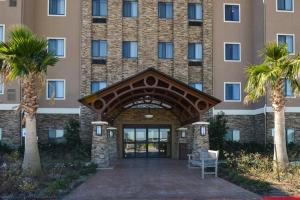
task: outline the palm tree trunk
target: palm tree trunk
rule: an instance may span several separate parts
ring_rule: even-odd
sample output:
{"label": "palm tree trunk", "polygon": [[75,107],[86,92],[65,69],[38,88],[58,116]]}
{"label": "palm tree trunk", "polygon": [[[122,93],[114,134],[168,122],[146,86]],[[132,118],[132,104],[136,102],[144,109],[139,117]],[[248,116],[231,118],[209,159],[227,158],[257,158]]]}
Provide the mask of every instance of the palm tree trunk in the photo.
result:
{"label": "palm tree trunk", "polygon": [[37,175],[41,174],[41,166],[39,153],[37,140],[36,121],[36,117],[35,115],[33,116],[26,114],[25,119],[26,117],[26,128],[25,147],[24,158],[22,167],[24,172],[27,173],[31,174],[36,176]]}
{"label": "palm tree trunk", "polygon": [[284,109],[279,110],[281,111],[274,111],[274,122],[275,126],[274,145],[274,164],[276,165],[278,164],[281,169],[285,169],[289,163],[287,152],[286,143],[285,124],[285,113]]}

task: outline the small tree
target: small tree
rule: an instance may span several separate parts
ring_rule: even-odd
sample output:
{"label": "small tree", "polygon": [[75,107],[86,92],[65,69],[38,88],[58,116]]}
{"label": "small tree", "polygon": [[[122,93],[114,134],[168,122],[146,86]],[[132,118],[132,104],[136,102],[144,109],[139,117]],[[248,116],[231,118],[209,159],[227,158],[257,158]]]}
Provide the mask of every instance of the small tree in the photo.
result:
{"label": "small tree", "polygon": [[267,94],[270,94],[271,98],[270,99],[274,113],[274,126],[275,128],[274,145],[274,166],[277,162],[282,169],[285,169],[289,162],[286,146],[285,121],[285,105],[286,101],[284,91],[285,80],[289,82],[293,92],[300,92],[300,86],[299,78],[300,70],[300,57],[298,56],[294,57],[289,55],[287,45],[283,44],[278,44],[273,42],[267,44],[263,50],[262,55],[264,60],[261,64],[248,67],[246,71],[248,76],[245,91],[248,95],[244,98],[245,103],[256,101]]}
{"label": "small tree", "polygon": [[77,147],[82,144],[81,143],[80,134],[79,135],[80,126],[79,121],[74,119],[70,119],[72,120],[67,121],[65,125],[65,130],[66,132],[64,136],[65,137],[67,146],[71,148]]}
{"label": "small tree", "polygon": [[209,134],[209,141],[211,149],[215,149],[220,150],[221,155],[224,148],[224,137],[227,132],[228,129],[227,124],[227,120],[223,112],[222,112],[217,115],[209,119],[210,124],[208,128]]}
{"label": "small tree", "polygon": [[0,66],[0,73],[3,77],[4,81],[21,80],[22,96],[19,108],[24,114],[24,118],[26,122],[26,127],[25,148],[23,164],[22,165],[23,171],[28,172],[34,175],[37,175],[41,173],[41,166],[37,140],[36,118],[38,107],[39,92],[43,89],[48,67],[53,66],[58,62],[58,59],[51,53],[47,51],[47,39],[36,36],[29,28],[22,26],[17,26],[11,31],[9,41],[5,43],[0,42],[0,60],[2,63]]}

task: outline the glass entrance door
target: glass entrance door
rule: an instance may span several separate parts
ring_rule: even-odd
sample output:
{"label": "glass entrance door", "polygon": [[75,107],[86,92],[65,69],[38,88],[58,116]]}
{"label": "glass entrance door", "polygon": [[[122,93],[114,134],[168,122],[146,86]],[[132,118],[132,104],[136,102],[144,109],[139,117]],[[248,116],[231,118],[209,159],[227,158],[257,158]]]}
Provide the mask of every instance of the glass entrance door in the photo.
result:
{"label": "glass entrance door", "polygon": [[171,129],[167,126],[162,126],[158,127],[152,126],[148,126],[125,126],[123,130],[123,140],[124,154],[124,158],[152,158],[167,157],[171,157]]}

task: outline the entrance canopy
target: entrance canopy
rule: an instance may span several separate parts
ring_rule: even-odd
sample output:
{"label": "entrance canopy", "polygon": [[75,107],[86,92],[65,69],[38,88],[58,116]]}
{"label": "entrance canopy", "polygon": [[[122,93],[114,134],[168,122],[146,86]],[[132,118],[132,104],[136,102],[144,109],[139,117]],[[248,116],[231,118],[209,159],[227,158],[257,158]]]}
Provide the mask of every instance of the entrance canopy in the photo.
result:
{"label": "entrance canopy", "polygon": [[110,122],[114,121],[120,113],[127,109],[141,105],[149,105],[149,104],[169,110],[178,118],[182,125],[185,125],[200,120],[203,113],[207,112],[212,107],[221,102],[221,101],[188,85],[152,68],[149,68],[135,75],[121,81],[95,93],[78,100],[83,104],[98,113],[101,118]]}

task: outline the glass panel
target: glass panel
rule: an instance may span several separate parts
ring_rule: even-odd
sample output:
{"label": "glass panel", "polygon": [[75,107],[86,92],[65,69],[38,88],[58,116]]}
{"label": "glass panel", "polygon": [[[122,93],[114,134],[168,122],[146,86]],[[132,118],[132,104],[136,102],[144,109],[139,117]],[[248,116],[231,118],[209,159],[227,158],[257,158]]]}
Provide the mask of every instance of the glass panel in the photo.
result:
{"label": "glass panel", "polygon": [[0,42],[3,42],[4,40],[4,27],[2,26],[0,26]]}
{"label": "glass panel", "polygon": [[159,140],[159,129],[148,129],[148,142],[158,142]]}
{"label": "glass panel", "polygon": [[137,58],[138,50],[138,46],[137,42],[130,42],[130,57],[133,58]]}
{"label": "glass panel", "polygon": [[159,18],[166,18],[166,4],[161,2],[159,4],[159,11],[158,9],[159,14]]}
{"label": "glass panel", "polygon": [[135,144],[124,144],[124,148],[125,158],[131,158],[135,157]]}
{"label": "glass panel", "polygon": [[159,157],[159,144],[157,143],[149,143],[148,146],[148,157]]}
{"label": "glass panel", "polygon": [[285,80],[285,86],[284,84],[285,88],[284,86],[285,90],[285,96],[289,97],[293,97],[294,96],[292,87],[291,86],[291,81],[289,80]]}
{"label": "glass panel", "polygon": [[51,138],[56,138],[56,130],[54,129],[49,129],[48,137]]}
{"label": "glass panel", "polygon": [[292,11],[293,9],[293,0],[285,0],[285,9],[289,11]]}
{"label": "glass panel", "polygon": [[147,144],[145,143],[137,143],[136,146],[136,157],[139,158],[145,158],[147,155]]}
{"label": "glass panel", "polygon": [[289,36],[291,35],[287,36],[286,37],[286,43],[288,46],[288,51],[289,53],[293,53],[294,51],[294,40],[293,36]]}
{"label": "glass panel", "polygon": [[159,43],[159,58],[165,58],[165,50],[166,46],[165,48],[165,43]]}
{"label": "glass panel", "polygon": [[168,138],[170,133],[170,129],[160,129],[160,142],[168,142],[169,139]]}
{"label": "glass panel", "polygon": [[93,40],[92,43],[92,56],[95,57],[99,57],[100,55],[100,45],[99,41]]}
{"label": "glass panel", "polygon": [[232,130],[228,130],[226,134],[225,135],[225,140],[228,141],[232,141],[233,139],[233,137]]}
{"label": "glass panel", "polygon": [[137,142],[141,142],[146,141],[146,129],[142,128],[137,128],[136,131],[136,140]]}
{"label": "glass panel", "polygon": [[173,3],[166,3],[166,18],[168,18],[169,19],[173,17]]}
{"label": "glass panel", "polygon": [[196,45],[195,43],[195,59],[200,60],[202,60],[202,44],[197,43]]}
{"label": "glass panel", "polygon": [[232,140],[238,142],[240,141],[240,131],[238,130],[233,130],[232,135]]}
{"label": "glass panel", "polygon": [[277,4],[278,10],[285,10],[285,0],[277,0]]}
{"label": "glass panel", "polygon": [[296,142],[295,141],[295,136],[294,129],[287,129],[287,142],[288,144]]}
{"label": "glass panel", "polygon": [[132,2],[131,3],[131,16],[133,17],[137,17],[138,15],[138,3],[134,1]]}
{"label": "glass panel", "polygon": [[202,14],[203,16],[202,11],[202,5],[198,4],[197,3],[195,8],[196,12],[196,17],[195,15],[196,19],[195,17],[196,20],[201,20],[202,18]]}
{"label": "glass panel", "polygon": [[238,44],[233,44],[232,47],[232,56],[233,54],[232,60],[239,60],[240,58],[240,45]]}
{"label": "glass panel", "polygon": [[173,58],[173,43],[166,43],[166,58]]}
{"label": "glass panel", "polygon": [[169,157],[171,155],[170,148],[170,143],[165,142],[161,142],[160,144],[159,142],[160,157]]}
{"label": "glass panel", "polygon": [[195,44],[193,43],[189,43],[188,46],[188,58],[191,59],[195,59]]}
{"label": "glass panel", "polygon": [[56,130],[56,138],[62,138],[64,135],[64,130]]}
{"label": "glass panel", "polygon": [[58,39],[57,42],[57,51],[56,49],[57,54],[55,55],[60,56],[64,56],[64,40],[62,39]]}
{"label": "glass panel", "polygon": [[189,19],[195,19],[196,17],[196,13],[195,4],[189,4],[188,7],[188,15]]}
{"label": "glass panel", "polygon": [[130,58],[130,42],[123,42],[123,58]]}
{"label": "glass panel", "polygon": [[55,98],[64,98],[64,81],[56,81],[56,85]]}
{"label": "glass panel", "polygon": [[107,55],[107,41],[101,40],[100,43],[100,56],[102,57],[106,57]]}
{"label": "glass panel", "polygon": [[2,139],[2,128],[0,128],[0,142]]}
{"label": "glass panel", "polygon": [[240,85],[238,84],[234,84],[233,87],[233,100],[240,100]]}
{"label": "glass panel", "polygon": [[54,98],[55,96],[56,82],[54,81],[48,81],[48,95],[47,93],[48,96],[46,97],[50,98]]}
{"label": "glass panel", "polygon": [[135,141],[135,137],[134,130],[133,128],[125,128],[124,131],[124,141],[127,142],[133,142]]}

